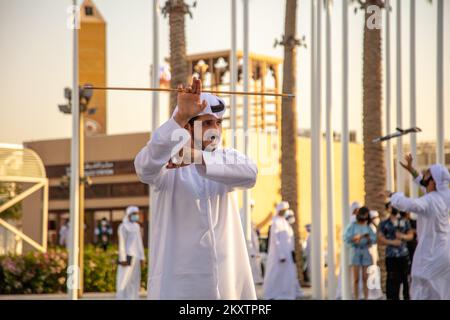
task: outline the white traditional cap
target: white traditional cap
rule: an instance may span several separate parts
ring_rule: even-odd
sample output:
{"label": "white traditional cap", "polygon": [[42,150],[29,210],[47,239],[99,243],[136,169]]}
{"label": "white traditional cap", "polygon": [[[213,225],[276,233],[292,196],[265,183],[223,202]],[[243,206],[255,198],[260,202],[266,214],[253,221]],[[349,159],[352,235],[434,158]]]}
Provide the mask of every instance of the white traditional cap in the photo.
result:
{"label": "white traditional cap", "polygon": [[[207,105],[207,106],[198,116],[209,114],[213,115],[218,119],[222,118],[226,110],[225,103],[222,99],[210,93],[201,93],[200,96],[200,101],[206,101]],[[172,115],[173,118],[178,110],[178,106],[177,106],[174,111]]]}
{"label": "white traditional cap", "polygon": [[361,208],[361,206],[359,202],[356,201],[354,202],[350,205],[350,212],[351,214],[357,209]]}
{"label": "white traditional cap", "polygon": [[277,215],[280,211],[289,209],[289,203],[286,201],[281,201],[281,202],[277,204],[276,209],[276,213]]}
{"label": "white traditional cap", "polygon": [[380,217],[379,216],[379,215],[378,211],[374,210],[370,210],[369,215],[371,219],[376,218]]}
{"label": "white traditional cap", "polygon": [[139,212],[139,208],[136,206],[128,206],[126,209],[126,216],[128,216],[134,213],[135,213]]}

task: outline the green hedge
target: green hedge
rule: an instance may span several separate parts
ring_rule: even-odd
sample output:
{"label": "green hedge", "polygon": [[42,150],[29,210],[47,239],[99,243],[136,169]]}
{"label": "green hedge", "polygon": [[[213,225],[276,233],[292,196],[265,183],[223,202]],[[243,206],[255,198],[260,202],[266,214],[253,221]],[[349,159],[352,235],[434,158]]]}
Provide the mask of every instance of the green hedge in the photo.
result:
{"label": "green hedge", "polygon": [[[68,254],[66,250],[61,248],[51,248],[45,253],[33,252],[23,255],[16,255],[0,256],[0,294],[21,294],[44,293],[62,293],[66,292],[66,274]],[[111,292],[115,291],[115,286],[118,254],[117,247],[111,247],[105,252],[103,249],[90,245],[85,246],[84,263],[84,292]],[[142,271],[141,286],[146,288],[147,270],[147,263]]]}

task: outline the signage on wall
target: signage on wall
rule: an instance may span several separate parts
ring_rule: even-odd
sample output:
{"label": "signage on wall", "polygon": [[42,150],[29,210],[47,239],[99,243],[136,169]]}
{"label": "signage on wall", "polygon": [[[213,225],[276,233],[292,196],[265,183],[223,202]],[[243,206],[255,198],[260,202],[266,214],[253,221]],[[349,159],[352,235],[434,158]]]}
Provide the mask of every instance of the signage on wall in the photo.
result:
{"label": "signage on wall", "polygon": [[[86,163],[85,166],[85,176],[103,176],[114,175],[114,163],[112,162],[95,162],[91,163]],[[70,167],[66,167],[66,175],[69,176],[71,172]]]}

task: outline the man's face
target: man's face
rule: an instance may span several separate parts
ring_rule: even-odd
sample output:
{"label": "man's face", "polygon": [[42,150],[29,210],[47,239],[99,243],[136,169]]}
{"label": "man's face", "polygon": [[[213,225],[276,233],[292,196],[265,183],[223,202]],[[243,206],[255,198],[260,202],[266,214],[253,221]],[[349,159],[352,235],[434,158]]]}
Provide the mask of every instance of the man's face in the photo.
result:
{"label": "man's face", "polygon": [[[189,125],[189,129],[192,139],[196,145],[201,145],[203,150],[211,151],[216,148],[220,141],[222,132],[222,119],[218,119],[213,115],[208,114],[206,115],[202,115],[196,118],[196,119],[192,125]],[[200,137],[199,132],[195,132],[196,128],[201,128],[201,135]]]}
{"label": "man's face", "polygon": [[436,190],[436,185],[432,177],[431,172],[429,169],[424,172],[422,181],[426,181],[427,183],[427,185],[425,186],[427,193],[431,192]]}

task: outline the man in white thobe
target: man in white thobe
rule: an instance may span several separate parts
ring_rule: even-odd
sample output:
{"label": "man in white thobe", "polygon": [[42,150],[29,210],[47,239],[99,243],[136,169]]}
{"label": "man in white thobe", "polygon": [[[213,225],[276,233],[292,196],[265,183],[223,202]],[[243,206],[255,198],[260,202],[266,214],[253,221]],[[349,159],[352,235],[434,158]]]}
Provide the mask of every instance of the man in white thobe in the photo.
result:
{"label": "man in white thobe", "polygon": [[[259,238],[257,230],[255,225],[252,221],[251,228],[251,240],[248,246],[248,252],[253,278],[254,284],[262,284],[263,280],[262,273],[261,260],[260,251]],[[252,213],[255,205],[255,200],[251,198],[250,203],[250,213]],[[243,214],[243,210],[241,208],[240,216],[242,225],[244,221],[245,218]],[[245,231],[244,234],[245,236]]]}
{"label": "man in white thobe", "polygon": [[243,188],[251,188],[255,185],[257,174],[257,167],[250,159],[233,149],[220,148],[221,125],[225,107],[223,100],[211,94],[201,93],[201,80],[193,79],[192,87],[178,87],[177,106],[171,119],[155,130],[150,141],[135,158],[135,169],[141,181],[151,186],[152,208],[150,237],[150,261],[148,285],[148,299],[257,299],[245,241],[240,220],[236,189]]}
{"label": "man in white thobe", "polygon": [[119,263],[117,271],[116,288],[116,299],[123,300],[134,300],[139,299],[139,294],[141,279],[141,263],[145,260],[145,256],[140,229],[140,225],[136,222],[139,221],[139,208],[135,206],[129,206],[126,210],[126,214],[118,228],[119,252]]}
{"label": "man in white thobe", "polygon": [[[368,290],[368,300],[378,300],[383,298],[383,293],[381,287],[381,276],[380,269],[378,265],[379,256],[378,255],[378,248],[377,243],[373,243],[371,247],[369,247],[369,252],[374,263],[367,268],[368,278],[367,284]],[[379,215],[378,211],[372,210],[369,212],[370,222],[369,226],[375,234],[377,233],[377,229],[379,222]],[[362,290],[362,274],[360,274],[360,293]]]}
{"label": "man in white thobe", "polygon": [[412,158],[409,154],[406,158],[406,162],[401,165],[415,176],[415,181],[425,188],[426,194],[420,198],[414,199],[406,197],[401,192],[392,194],[391,205],[399,210],[407,212],[414,212],[417,216],[417,229],[418,243],[414,256],[411,273],[412,279],[410,293],[412,300],[450,300],[450,226],[449,222],[450,204],[450,191],[448,186],[450,182],[450,175],[448,169],[439,164],[432,165],[422,176],[412,167]]}
{"label": "man in white thobe", "polygon": [[70,234],[69,236],[70,230],[70,223],[68,219],[67,219],[63,225],[61,227],[59,231],[59,245],[66,248],[69,248],[69,242]]}
{"label": "man in white thobe", "polygon": [[289,202],[281,201],[276,208],[276,214],[273,218],[270,230],[270,237],[268,251],[267,266],[267,270],[265,274],[263,289],[265,299],[269,299],[292,300],[296,299],[298,287],[298,281],[296,267],[293,259],[294,243],[293,231],[285,217],[285,213],[289,208]]}

